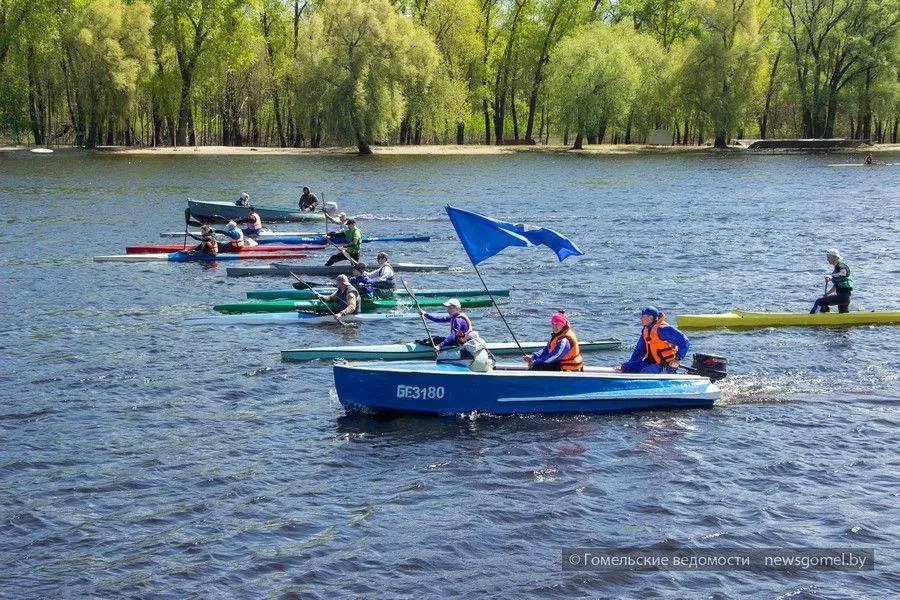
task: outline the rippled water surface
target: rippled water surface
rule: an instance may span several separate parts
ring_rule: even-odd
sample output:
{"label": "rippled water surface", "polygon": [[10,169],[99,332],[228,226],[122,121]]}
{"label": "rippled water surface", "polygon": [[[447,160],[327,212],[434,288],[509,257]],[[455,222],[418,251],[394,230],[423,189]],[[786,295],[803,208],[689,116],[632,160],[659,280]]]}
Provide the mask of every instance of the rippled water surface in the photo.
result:
{"label": "rippled water surface", "polygon": [[[404,341],[422,336],[417,321],[353,328],[183,326],[183,316],[207,313],[216,302],[241,300],[248,289],[287,286],[285,280],[225,278],[225,269],[191,264],[97,264],[92,255],[123,253],[125,244],[162,241],[157,232],[181,229],[185,199],[232,199],[245,189],[257,201],[294,205],[302,184],[358,215],[365,234],[430,234],[432,243],[384,245],[395,260],[448,263],[456,267],[451,274],[408,274],[415,287],[477,287],[479,283],[441,209],[446,202],[508,220],[551,226],[577,242],[587,254],[560,264],[547,250],[512,248],[483,264],[489,284],[514,290],[503,310],[520,339],[544,339],[551,310],[566,307],[581,338],[618,337],[627,348],[588,356],[591,365],[623,362],[639,332],[637,309],[651,303],[670,314],[746,309],[806,311],[823,286],[824,249],[838,246],[853,269],[855,309],[900,308],[900,167],[830,168],[853,157],[712,155],[598,157],[542,154],[454,157],[211,157],[115,156],[62,152],[41,156],[21,152],[0,154],[0,189],[5,205],[0,336],[0,597],[605,598],[887,598],[898,594],[900,327],[780,329],[692,334],[696,350],[727,355],[731,371],[713,410],[574,416],[379,419],[345,415],[334,394],[330,364],[282,364],[278,350],[303,346]],[[672,548],[875,547],[876,569],[861,573],[784,571],[565,573],[561,550],[571,546]],[[489,339],[509,339],[495,311],[473,310],[477,326]]]}

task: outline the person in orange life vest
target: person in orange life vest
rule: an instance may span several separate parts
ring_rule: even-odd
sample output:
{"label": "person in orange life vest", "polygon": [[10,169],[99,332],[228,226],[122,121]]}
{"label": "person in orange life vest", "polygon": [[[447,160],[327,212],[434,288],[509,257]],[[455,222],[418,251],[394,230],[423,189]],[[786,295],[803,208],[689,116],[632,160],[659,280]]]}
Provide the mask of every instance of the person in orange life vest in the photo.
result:
{"label": "person in orange life vest", "polygon": [[218,245],[214,234],[211,230],[202,236],[200,244],[199,244],[193,248],[193,251],[211,254],[218,254]]}
{"label": "person in orange life vest", "polygon": [[457,298],[452,298],[443,304],[447,309],[448,316],[437,316],[429,313],[420,308],[419,313],[426,318],[431,321],[439,323],[450,323],[450,332],[448,336],[438,344],[434,346],[436,352],[449,346],[460,345],[464,344],[466,335],[472,328],[472,323],[468,316],[461,312],[461,303]]}
{"label": "person in orange life vest", "polygon": [[550,317],[552,334],[548,344],[540,351],[522,356],[531,370],[564,371],[583,371],[583,363],[577,338],[569,323],[566,313],[563,311],[559,311]]}
{"label": "person in orange life vest", "polygon": [[238,251],[246,245],[246,241],[242,231],[238,227],[235,221],[233,219],[227,223],[224,234],[228,239],[226,244],[223,245],[227,246],[221,250],[225,251]]}
{"label": "person in orange life vest", "polygon": [[640,318],[643,326],[641,334],[630,359],[615,370],[625,373],[674,373],[690,347],[690,341],[682,332],[665,321],[664,314],[651,305],[642,309]]}

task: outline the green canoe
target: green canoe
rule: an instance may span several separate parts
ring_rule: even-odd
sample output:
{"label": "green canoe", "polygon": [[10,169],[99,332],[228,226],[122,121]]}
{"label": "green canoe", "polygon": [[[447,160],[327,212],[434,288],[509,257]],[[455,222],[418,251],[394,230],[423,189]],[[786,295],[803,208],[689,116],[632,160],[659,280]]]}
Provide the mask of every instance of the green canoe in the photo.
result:
{"label": "green canoe", "polygon": [[[323,313],[327,313],[328,309],[323,301],[315,299],[307,300],[263,300],[235,303],[218,304],[213,307],[215,311],[223,313],[247,313],[309,311]],[[410,298],[402,299],[363,299],[362,312],[372,312],[378,310],[402,308],[414,310],[415,304]],[[471,308],[488,307],[492,305],[492,301],[488,298],[464,298],[460,300],[462,308]],[[424,307],[441,307],[446,298],[429,298],[419,300],[419,304]],[[337,310],[337,303],[329,304],[333,310]]]}
{"label": "green canoe", "polygon": [[[282,361],[301,362],[315,360],[409,360],[434,358],[434,350],[429,346],[416,341],[402,344],[370,345],[297,349],[281,351]],[[581,352],[618,349],[621,345],[620,341],[611,339],[585,342],[578,342]],[[512,355],[521,353],[515,342],[490,342],[486,344],[493,355]],[[521,342],[522,349],[526,352],[538,351],[545,346],[547,342]]]}
{"label": "green canoe", "polygon": [[[284,299],[300,300],[313,298],[312,293],[309,289],[261,289],[247,292],[247,299],[261,299],[265,300]],[[488,293],[483,289],[425,289],[421,290],[413,290],[413,294],[418,298],[438,297],[445,298],[460,298],[488,296]],[[507,297],[511,294],[509,289],[490,290],[490,295],[497,297]],[[408,298],[407,292],[401,288],[393,292],[397,298]],[[334,292],[334,288],[316,288],[316,291],[322,294],[329,294]],[[377,290],[382,293],[387,290]]]}

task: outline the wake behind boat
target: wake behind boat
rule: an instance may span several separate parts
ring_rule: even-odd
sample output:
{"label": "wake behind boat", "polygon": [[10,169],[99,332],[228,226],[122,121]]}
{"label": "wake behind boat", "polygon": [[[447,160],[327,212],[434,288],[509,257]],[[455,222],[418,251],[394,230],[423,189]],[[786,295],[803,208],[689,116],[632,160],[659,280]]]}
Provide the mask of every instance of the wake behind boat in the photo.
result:
{"label": "wake behind boat", "polygon": [[[231,277],[256,276],[274,276],[289,277],[292,273],[298,275],[332,276],[342,274],[351,275],[352,269],[349,263],[343,263],[330,266],[274,263],[267,266],[249,267],[227,267],[227,275]],[[397,263],[391,265],[396,272],[412,272],[445,271],[449,270],[449,266],[443,265],[408,263]]]}
{"label": "wake behind boat", "polygon": [[857,311],[843,313],[833,312],[812,314],[796,312],[755,312],[736,310],[728,313],[716,314],[686,314],[677,316],[677,325],[686,329],[709,329],[722,327],[731,328],[757,328],[799,326],[847,327],[852,326],[882,324],[900,324],[900,310],[874,311],[869,312]]}
{"label": "wake behind boat", "polygon": [[[335,360],[360,361],[381,360],[390,361],[424,359],[434,358],[435,354],[432,346],[419,342],[411,342],[402,344],[393,344],[323,347],[286,350],[281,351],[282,360],[289,362],[302,362],[316,360]],[[521,342],[521,347],[514,342],[488,342],[486,347],[495,355],[515,355],[522,351],[533,352],[544,348],[545,342]],[[620,341],[611,339],[578,343],[582,352],[618,349],[621,345]]]}
{"label": "wake behind boat", "polygon": [[653,409],[709,408],[720,396],[720,390],[708,377],[697,375],[667,374],[621,374],[610,368],[588,367],[582,372],[554,372],[529,370],[522,364],[498,364],[491,372],[472,372],[464,365],[429,361],[389,365],[381,363],[334,364],[333,373],[338,399],[348,413],[356,411],[445,415],[473,413],[510,414],[556,413],[598,413]]}

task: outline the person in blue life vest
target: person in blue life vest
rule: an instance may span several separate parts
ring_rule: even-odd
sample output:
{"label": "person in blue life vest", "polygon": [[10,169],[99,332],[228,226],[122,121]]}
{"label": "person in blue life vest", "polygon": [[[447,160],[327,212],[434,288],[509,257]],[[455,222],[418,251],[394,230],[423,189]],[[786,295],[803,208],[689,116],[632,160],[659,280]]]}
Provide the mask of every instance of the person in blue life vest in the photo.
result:
{"label": "person in blue life vest", "polygon": [[450,333],[442,340],[437,344],[433,346],[436,352],[447,347],[464,344],[466,340],[466,334],[473,328],[471,320],[466,314],[461,312],[461,304],[459,300],[455,298],[451,298],[442,304],[446,307],[448,315],[444,316],[434,315],[425,311],[424,309],[419,308],[419,314],[433,322],[450,324]]}
{"label": "person in blue life vest", "polygon": [[224,234],[228,239],[221,249],[223,251],[239,252],[243,248],[246,246],[255,245],[252,241],[245,237],[242,231],[234,220],[232,220],[227,223]]}
{"label": "person in blue life vest", "polygon": [[642,325],[642,331],[630,359],[615,369],[619,373],[674,373],[682,360],[686,355],[691,345],[689,339],[679,330],[665,321],[665,315],[653,306],[647,306],[641,310],[640,317]]}
{"label": "person in blue life vest", "polygon": [[565,311],[559,311],[552,315],[550,319],[552,334],[548,343],[542,350],[531,354],[527,354],[522,357],[531,370],[562,371],[583,371],[583,362],[577,337],[571,327]]}
{"label": "person in blue life vest", "polygon": [[361,312],[362,304],[361,298],[359,292],[351,285],[348,277],[342,274],[337,276],[335,280],[335,284],[337,288],[335,292],[329,295],[324,295],[314,291],[315,298],[327,303],[336,302],[338,306],[334,313],[335,320],[339,320],[342,316]]}
{"label": "person in blue life vest", "polygon": [[842,260],[840,252],[833,248],[826,251],[826,261],[833,266],[833,273],[824,276],[826,282],[831,282],[832,286],[826,290],[822,297],[817,298],[809,314],[813,314],[819,310],[823,312],[829,312],[832,305],[837,305],[839,313],[848,313],[853,289],[853,282],[850,267]]}

